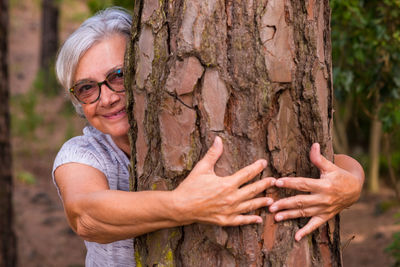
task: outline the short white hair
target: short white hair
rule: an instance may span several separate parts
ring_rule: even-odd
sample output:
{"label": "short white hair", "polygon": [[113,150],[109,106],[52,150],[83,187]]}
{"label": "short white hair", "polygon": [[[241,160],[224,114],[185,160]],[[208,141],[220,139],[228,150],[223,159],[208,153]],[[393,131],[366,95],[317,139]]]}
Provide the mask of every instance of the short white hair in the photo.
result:
{"label": "short white hair", "polygon": [[[132,17],[126,9],[119,7],[111,7],[98,12],[93,16],[84,21],[78,29],[69,36],[62,46],[58,53],[55,67],[57,77],[61,85],[68,91],[73,85],[75,72],[80,59],[93,45],[114,34],[122,34],[128,38],[130,35],[132,21]],[[84,117],[83,110],[81,104],[72,97],[71,99],[76,111],[79,115]]]}

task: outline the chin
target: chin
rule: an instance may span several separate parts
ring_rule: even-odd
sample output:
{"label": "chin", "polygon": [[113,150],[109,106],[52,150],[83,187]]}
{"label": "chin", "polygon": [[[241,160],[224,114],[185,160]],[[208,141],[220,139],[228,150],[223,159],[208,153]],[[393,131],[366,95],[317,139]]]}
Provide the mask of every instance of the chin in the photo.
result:
{"label": "chin", "polygon": [[114,137],[120,137],[127,136],[129,131],[129,123],[128,125],[116,126],[109,128],[108,134]]}

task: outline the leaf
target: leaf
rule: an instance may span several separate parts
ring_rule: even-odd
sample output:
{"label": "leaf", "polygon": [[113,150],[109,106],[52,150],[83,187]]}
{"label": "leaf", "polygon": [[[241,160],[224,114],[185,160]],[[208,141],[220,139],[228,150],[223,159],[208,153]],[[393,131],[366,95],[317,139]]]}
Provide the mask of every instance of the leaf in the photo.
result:
{"label": "leaf", "polygon": [[36,180],[35,176],[31,173],[26,171],[22,171],[17,174],[17,179],[22,182],[29,185],[33,185],[36,184]]}

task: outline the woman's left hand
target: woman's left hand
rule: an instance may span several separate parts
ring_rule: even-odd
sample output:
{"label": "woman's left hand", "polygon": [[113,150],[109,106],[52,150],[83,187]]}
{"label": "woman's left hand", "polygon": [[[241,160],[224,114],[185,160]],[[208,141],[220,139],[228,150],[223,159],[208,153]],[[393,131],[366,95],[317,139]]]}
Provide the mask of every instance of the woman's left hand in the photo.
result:
{"label": "woman's left hand", "polygon": [[310,156],[310,160],[320,171],[320,179],[307,178],[301,177],[286,177],[278,179],[275,183],[277,187],[297,190],[305,192],[309,192],[309,194],[302,194],[278,200],[269,208],[270,212],[277,212],[274,217],[276,221],[291,219],[302,217],[311,217],[307,224],[302,228],[296,232],[295,238],[298,242],[303,237],[313,231],[333,217],[344,209],[350,206],[357,201],[360,196],[364,178],[364,173],[360,164],[355,160],[350,157],[343,155],[335,155],[335,159],[336,165],[320,154],[320,145],[316,143],[311,147]]}

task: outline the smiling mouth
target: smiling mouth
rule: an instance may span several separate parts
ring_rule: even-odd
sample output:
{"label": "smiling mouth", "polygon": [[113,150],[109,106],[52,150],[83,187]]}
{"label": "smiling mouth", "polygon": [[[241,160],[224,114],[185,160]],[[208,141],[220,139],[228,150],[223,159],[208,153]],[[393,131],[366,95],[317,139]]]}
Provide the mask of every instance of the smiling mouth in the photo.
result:
{"label": "smiling mouth", "polygon": [[105,118],[110,119],[118,118],[124,116],[126,113],[125,108],[124,108],[119,111],[118,112],[105,115],[103,115]]}

